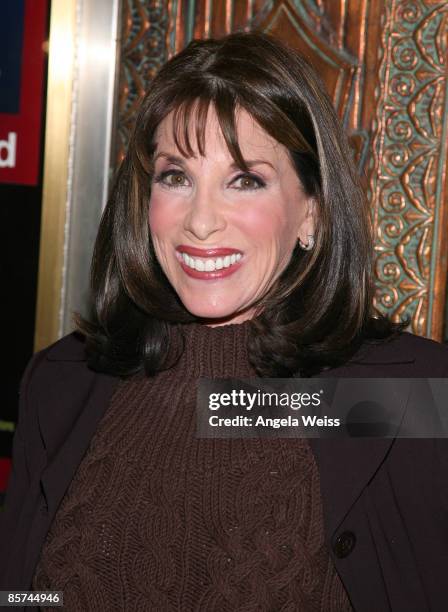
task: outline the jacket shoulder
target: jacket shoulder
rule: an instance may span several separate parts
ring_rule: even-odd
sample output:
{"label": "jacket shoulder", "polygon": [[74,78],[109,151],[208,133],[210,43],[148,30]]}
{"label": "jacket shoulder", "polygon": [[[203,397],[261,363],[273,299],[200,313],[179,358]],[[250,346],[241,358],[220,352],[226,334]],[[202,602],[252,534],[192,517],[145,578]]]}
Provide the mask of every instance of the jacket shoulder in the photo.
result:
{"label": "jacket shoulder", "polygon": [[425,337],[416,335],[408,332],[402,332],[397,339],[397,343],[400,343],[401,349],[404,353],[408,351],[419,359],[426,358],[433,358],[437,357],[445,361],[445,365],[448,365],[448,345]]}
{"label": "jacket shoulder", "polygon": [[50,345],[43,350],[46,359],[50,361],[86,361],[85,348],[85,339],[83,335],[78,332],[71,332]]}
{"label": "jacket shoulder", "polygon": [[46,347],[34,353],[28,362],[20,380],[19,392],[19,396],[23,396],[30,384],[38,378],[35,374],[46,369],[44,364],[48,361],[68,361],[79,362],[86,361],[85,351],[84,349],[85,345],[83,336],[76,332],[68,334]]}
{"label": "jacket shoulder", "polygon": [[425,377],[443,377],[448,376],[448,345],[408,332],[402,332],[391,338],[379,342],[366,341],[353,357],[348,361],[351,363],[367,365],[372,364],[405,363],[414,364],[413,369],[414,373],[409,375]]}

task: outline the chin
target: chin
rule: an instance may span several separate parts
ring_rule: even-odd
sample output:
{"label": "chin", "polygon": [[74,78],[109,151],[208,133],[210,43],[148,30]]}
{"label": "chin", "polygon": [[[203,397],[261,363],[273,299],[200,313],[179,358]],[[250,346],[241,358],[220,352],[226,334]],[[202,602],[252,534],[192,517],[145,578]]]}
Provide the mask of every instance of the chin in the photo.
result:
{"label": "chin", "polygon": [[198,307],[196,308],[187,308],[192,314],[196,316],[201,318],[216,319],[223,319],[232,318],[238,315],[232,310],[205,308]]}
{"label": "chin", "polygon": [[224,304],[212,305],[196,301],[192,302],[182,300],[185,307],[189,312],[198,317],[212,319],[230,319],[238,315],[239,309],[236,307],[228,306],[227,308]]}
{"label": "chin", "polygon": [[228,305],[226,308],[224,304],[216,305],[199,304],[195,301],[194,303],[188,303],[187,301],[183,301],[185,308],[192,314],[201,319],[204,319],[203,323],[214,325],[233,323],[240,323],[255,316],[252,307],[241,308],[237,306],[232,306]]}

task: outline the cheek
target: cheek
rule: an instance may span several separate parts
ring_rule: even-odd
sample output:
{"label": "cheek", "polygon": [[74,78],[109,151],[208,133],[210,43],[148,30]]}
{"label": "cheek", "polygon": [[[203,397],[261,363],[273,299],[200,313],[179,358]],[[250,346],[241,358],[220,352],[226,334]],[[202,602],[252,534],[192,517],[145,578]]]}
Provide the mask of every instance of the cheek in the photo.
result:
{"label": "cheek", "polygon": [[257,205],[240,218],[240,228],[244,231],[245,235],[255,242],[260,244],[272,242],[280,242],[288,225],[289,220],[285,209],[279,206],[278,202],[269,201],[259,201]]}
{"label": "cheek", "polygon": [[151,234],[156,234],[161,237],[171,231],[174,225],[173,210],[169,205],[165,197],[152,194],[149,202],[148,221]]}

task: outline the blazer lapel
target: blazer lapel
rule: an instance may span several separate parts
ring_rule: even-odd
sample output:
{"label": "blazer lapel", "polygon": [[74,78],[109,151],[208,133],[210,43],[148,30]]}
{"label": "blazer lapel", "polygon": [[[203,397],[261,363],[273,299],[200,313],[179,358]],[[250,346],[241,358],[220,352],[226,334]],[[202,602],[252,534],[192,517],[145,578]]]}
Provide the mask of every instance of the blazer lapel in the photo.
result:
{"label": "blazer lapel", "polygon": [[38,417],[41,435],[47,454],[47,464],[41,475],[42,488],[50,517],[53,516],[76,471],[77,467],[86,451],[99,422],[107,407],[112,394],[119,379],[105,374],[95,373],[87,368],[85,361],[76,364],[72,363],[54,361],[48,369],[49,373],[48,385],[43,396],[40,397],[38,407]]}
{"label": "blazer lapel", "polygon": [[[367,484],[381,465],[396,437],[386,437],[370,437],[310,438],[309,442],[319,469],[325,529],[327,537],[331,540],[335,532]],[[364,345],[346,365],[320,373],[318,377],[365,378],[410,377],[408,366],[416,361],[413,354],[403,355],[403,350],[394,343],[376,346]],[[408,396],[401,398],[395,407],[394,416],[397,422],[401,422],[406,411]],[[397,369],[388,366],[397,366],[402,373],[397,373]],[[407,364],[403,370],[399,364]],[[335,417],[339,415],[328,415]]]}
{"label": "blazer lapel", "polygon": [[331,538],[364,488],[379,467],[393,441],[393,438],[331,439],[310,438],[309,442],[315,457],[319,470],[326,537]]}

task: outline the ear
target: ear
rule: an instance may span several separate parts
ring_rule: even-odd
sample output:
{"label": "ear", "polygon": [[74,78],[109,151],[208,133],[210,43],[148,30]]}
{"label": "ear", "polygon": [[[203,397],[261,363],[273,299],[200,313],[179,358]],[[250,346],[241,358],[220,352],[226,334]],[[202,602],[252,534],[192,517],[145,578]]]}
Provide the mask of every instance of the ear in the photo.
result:
{"label": "ear", "polygon": [[314,236],[317,225],[317,202],[314,197],[310,197],[306,199],[305,204],[306,209],[305,214],[299,227],[297,238],[301,240],[303,244],[308,244],[309,241],[308,236],[310,235]]}

